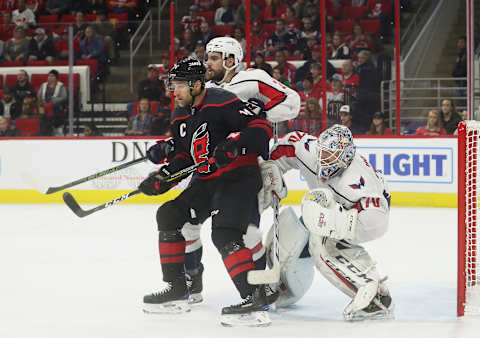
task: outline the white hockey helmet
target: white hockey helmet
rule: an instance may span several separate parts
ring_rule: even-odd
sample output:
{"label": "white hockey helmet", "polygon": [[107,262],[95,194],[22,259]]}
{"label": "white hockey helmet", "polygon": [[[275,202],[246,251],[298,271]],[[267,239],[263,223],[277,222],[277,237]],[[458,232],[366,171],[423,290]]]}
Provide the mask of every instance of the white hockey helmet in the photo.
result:
{"label": "white hockey helmet", "polygon": [[345,126],[336,124],[321,133],[317,141],[318,143],[318,160],[317,175],[319,179],[326,180],[340,174],[343,170],[349,166],[355,156],[356,148],[353,142],[353,137],[351,131]]}
{"label": "white hockey helmet", "polygon": [[[217,52],[222,54],[223,63],[223,67],[228,71],[234,69],[240,65],[243,59],[243,52],[242,48],[240,44],[236,39],[229,37],[217,37],[210,40],[206,46],[206,53]],[[234,63],[232,67],[227,67],[226,62],[229,56],[233,56],[234,60]]]}

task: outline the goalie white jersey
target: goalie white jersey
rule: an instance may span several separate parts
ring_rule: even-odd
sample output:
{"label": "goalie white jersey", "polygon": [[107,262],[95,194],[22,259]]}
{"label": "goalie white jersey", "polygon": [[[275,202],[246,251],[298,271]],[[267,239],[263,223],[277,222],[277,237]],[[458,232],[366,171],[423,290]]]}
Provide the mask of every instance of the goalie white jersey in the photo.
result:
{"label": "goalie white jersey", "polygon": [[241,99],[245,101],[252,98],[256,98],[264,103],[267,117],[271,122],[279,122],[294,119],[298,115],[300,107],[300,98],[297,92],[280,83],[268,75],[265,71],[258,69],[248,69],[248,70],[237,72],[233,77],[230,82],[219,84],[213,81],[206,82],[206,87],[219,87],[234,93]]}
{"label": "goalie white jersey", "polygon": [[383,235],[387,229],[390,195],[382,174],[378,172],[370,165],[366,159],[357,152],[351,164],[340,175],[333,177],[326,181],[319,180],[317,176],[318,152],[317,137],[299,131],[294,131],[284,136],[272,151],[270,157],[279,167],[283,173],[291,169],[298,169],[307,182],[309,189],[322,188],[327,188],[332,191],[335,201],[348,209],[355,208],[359,211],[358,218],[359,224],[354,242],[359,243],[369,241]]}

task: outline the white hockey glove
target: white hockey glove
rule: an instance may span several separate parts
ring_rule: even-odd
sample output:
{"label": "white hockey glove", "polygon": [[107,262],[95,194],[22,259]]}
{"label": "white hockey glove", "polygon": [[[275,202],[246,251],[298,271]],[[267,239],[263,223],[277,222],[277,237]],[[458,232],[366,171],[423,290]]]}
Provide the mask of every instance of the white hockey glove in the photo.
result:
{"label": "white hockey glove", "polygon": [[281,199],[287,196],[287,188],[283,180],[281,172],[279,168],[273,161],[270,160],[259,163],[260,168],[263,182],[262,188],[258,194],[258,205],[260,213],[272,205],[273,199],[273,192],[277,195],[279,199]]}
{"label": "white hockey glove", "polygon": [[334,200],[332,193],[329,189],[320,188],[309,191],[305,194],[302,200],[302,216],[304,223],[311,233],[331,238],[337,240],[345,239],[346,240],[351,240],[354,238],[358,212],[355,208],[348,210]]}

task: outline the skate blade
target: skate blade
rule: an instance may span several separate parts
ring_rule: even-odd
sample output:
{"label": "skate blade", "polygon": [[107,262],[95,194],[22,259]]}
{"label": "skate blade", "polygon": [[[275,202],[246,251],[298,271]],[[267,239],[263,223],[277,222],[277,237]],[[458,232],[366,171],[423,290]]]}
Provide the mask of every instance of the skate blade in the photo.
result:
{"label": "skate blade", "polygon": [[237,327],[241,326],[248,327],[263,327],[270,326],[272,323],[267,311],[257,311],[243,314],[223,315],[221,317],[221,325],[228,327]]}
{"label": "skate blade", "polygon": [[161,304],[157,304],[143,303],[143,312],[150,314],[180,314],[192,311],[191,310],[190,306],[186,300],[180,300],[178,301],[174,301],[168,302]]}
{"label": "skate blade", "polygon": [[203,298],[201,293],[198,293],[194,294],[190,294],[189,298],[188,299],[188,303],[191,304],[197,304],[203,302]]}
{"label": "skate blade", "polygon": [[391,320],[395,319],[393,308],[392,306],[388,311],[378,311],[374,313],[367,313],[363,312],[363,311],[351,314],[350,315],[344,314],[344,319],[347,321],[353,322],[367,320]]}

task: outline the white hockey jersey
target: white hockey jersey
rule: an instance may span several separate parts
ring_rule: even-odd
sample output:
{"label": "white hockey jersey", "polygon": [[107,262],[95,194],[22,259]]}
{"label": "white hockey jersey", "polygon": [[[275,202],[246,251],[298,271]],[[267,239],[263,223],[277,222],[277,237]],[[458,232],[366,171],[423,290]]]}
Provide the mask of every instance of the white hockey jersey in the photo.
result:
{"label": "white hockey jersey", "polygon": [[264,71],[260,69],[250,69],[237,72],[233,77],[230,82],[219,84],[213,81],[206,82],[206,87],[219,87],[234,93],[241,99],[245,101],[251,98],[255,98],[261,100],[265,105],[265,109],[268,119],[272,122],[280,122],[293,119],[298,115],[300,107],[300,98],[297,92],[275,80]]}
{"label": "white hockey jersey", "polygon": [[357,151],[351,164],[338,176],[333,177],[326,181],[322,181],[317,178],[318,152],[317,137],[298,131],[294,131],[284,136],[272,150],[269,158],[275,161],[283,173],[291,169],[298,169],[307,182],[309,189],[322,188],[329,188],[332,192],[336,201],[347,209],[356,208],[359,212],[355,243],[365,242],[381,236],[387,231],[390,200],[390,195],[382,174],[376,171],[361,154]]}

